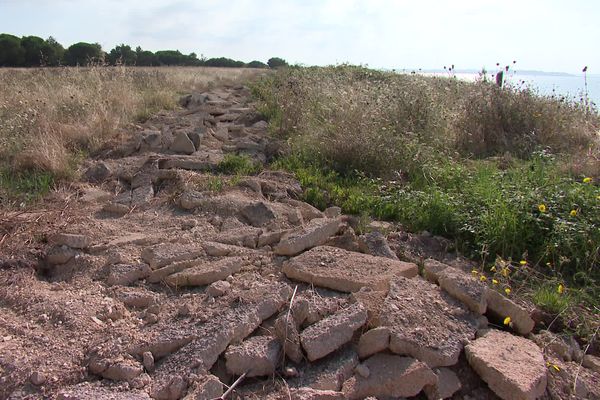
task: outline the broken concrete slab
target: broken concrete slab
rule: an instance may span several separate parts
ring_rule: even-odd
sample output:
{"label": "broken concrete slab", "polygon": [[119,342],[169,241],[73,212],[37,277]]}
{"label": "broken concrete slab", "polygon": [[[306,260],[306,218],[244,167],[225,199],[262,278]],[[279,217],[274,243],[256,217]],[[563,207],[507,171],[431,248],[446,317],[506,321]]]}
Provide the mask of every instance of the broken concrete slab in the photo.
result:
{"label": "broken concrete slab", "polygon": [[247,226],[237,229],[231,229],[220,233],[213,238],[214,241],[228,245],[241,246],[253,249],[257,247],[258,243],[259,237],[262,233],[262,229],[256,227]]}
{"label": "broken concrete slab", "polygon": [[102,384],[102,381],[96,382],[85,382],[62,389],[58,394],[56,398],[58,400],[81,400],[100,399],[123,400],[151,400],[148,394],[140,390],[129,390],[125,392],[119,390]]}
{"label": "broken concrete slab", "polygon": [[369,287],[364,287],[357,291],[352,293],[351,297],[352,301],[359,302],[367,309],[368,319],[367,323],[369,328],[373,328],[379,326],[379,315],[381,311],[381,307],[387,295],[387,290],[382,290],[380,291],[374,290]]}
{"label": "broken concrete slab", "polygon": [[58,233],[51,237],[50,241],[58,246],[62,246],[63,245],[75,249],[84,249],[90,246],[92,240],[86,235],[78,234]]}
{"label": "broken concrete slab", "polygon": [[165,278],[165,281],[168,285],[176,287],[191,286],[201,286],[208,285],[214,282],[222,280],[228,276],[237,272],[247,263],[243,258],[237,257],[224,258],[226,259],[213,262],[201,262],[194,266],[173,274]]}
{"label": "broken concrete slab", "polygon": [[431,367],[450,366],[456,364],[463,347],[463,343],[474,338],[478,326],[477,315],[471,312],[461,303],[444,292],[438,287],[420,278],[408,279],[400,277],[391,282],[389,293],[382,305],[380,316],[380,325],[390,329],[390,350],[396,354],[408,355],[426,363]]}
{"label": "broken concrete slab", "polygon": [[143,260],[147,262],[153,270],[154,269],[160,268],[177,261],[191,260],[199,257],[203,255],[204,251],[203,247],[195,245],[185,245],[173,243],[164,243],[143,249],[141,256]]}
{"label": "broken concrete slab", "polygon": [[446,264],[442,263],[434,259],[429,258],[424,261],[423,272],[423,277],[429,281],[438,284],[439,274],[447,268],[451,267]]}
{"label": "broken concrete slab", "polygon": [[527,310],[495,290],[487,290],[487,310],[503,320],[506,316],[511,318],[511,327],[517,332],[522,335],[526,335],[532,331],[535,325],[535,323]]}
{"label": "broken concrete slab", "polygon": [[350,378],[359,362],[358,354],[353,350],[351,345],[347,345],[341,349],[315,362],[308,363],[301,367],[298,372],[298,377],[288,380],[289,386],[298,388],[303,387],[308,387],[319,390],[327,390],[340,391],[344,382]]}
{"label": "broken concrete slab", "polygon": [[222,396],[224,392],[223,387],[223,383],[215,376],[211,374],[207,374],[200,377],[195,380],[192,387],[188,390],[188,394],[184,398],[184,400],[208,400],[217,399]]}
{"label": "broken concrete slab", "polygon": [[276,254],[290,256],[296,255],[305,250],[323,244],[332,236],[336,234],[341,226],[341,219],[318,218],[311,221],[306,227],[299,231],[292,233],[281,240],[274,250]]}
{"label": "broken concrete slab", "polygon": [[365,308],[360,304],[356,303],[344,309],[340,310],[333,315],[322,320],[310,326],[300,333],[300,337],[302,346],[305,350],[310,361],[314,361],[327,355],[334,351],[352,339],[355,331],[364,325],[367,319],[367,313]]}
{"label": "broken concrete slab", "polygon": [[292,313],[284,312],[276,319],[274,325],[275,335],[283,345],[283,351],[285,356],[296,363],[300,363],[304,357],[302,351],[300,341],[300,337],[298,329],[299,324],[297,324]]}
{"label": "broken concrete slab", "polygon": [[147,186],[143,186],[136,188],[132,191],[132,196],[131,205],[139,207],[147,204],[153,199],[154,195],[154,191],[153,186],[149,185]]}
{"label": "broken concrete slab", "polygon": [[247,373],[248,377],[272,375],[275,371],[279,360],[281,349],[281,344],[278,339],[267,336],[255,336],[244,341],[238,345],[230,345],[225,354],[227,372],[233,375],[240,375]]}
{"label": "broken concrete slab", "polygon": [[417,275],[418,269],[415,264],[358,253],[350,252],[342,249],[326,246],[319,246],[304,253],[288,261],[283,267],[283,271],[288,278],[344,292],[355,292],[366,286],[375,290],[387,290],[391,279],[400,276],[412,278]]}
{"label": "broken concrete slab", "polygon": [[394,260],[398,260],[397,256],[391,249],[385,237],[380,231],[374,231],[360,236],[358,241],[360,250],[365,253],[370,254],[374,256],[384,257],[389,258]]}
{"label": "broken concrete slab", "polygon": [[438,273],[438,280],[440,287],[452,296],[465,304],[472,311],[482,315],[486,312],[487,306],[487,295],[488,287],[478,279],[469,274],[455,268],[446,268]]}
{"label": "broken concrete slab", "polygon": [[412,358],[385,354],[376,354],[362,363],[370,370],[370,375],[366,378],[359,375],[354,376],[344,383],[342,391],[348,399],[363,399],[367,397],[372,396],[383,398],[391,397],[395,398],[400,397],[410,397],[415,396],[421,392],[423,388],[429,385],[435,385],[437,381],[437,377],[431,369],[425,364]]}
{"label": "broken concrete slab", "polygon": [[[344,394],[340,392],[329,390],[318,390],[310,388],[299,388],[297,389],[290,389],[290,394],[292,399],[297,400],[345,400]],[[284,394],[280,399],[282,400],[286,398]]]}
{"label": "broken concrete slab", "polygon": [[191,155],[196,151],[194,144],[187,134],[184,132],[179,132],[175,137],[170,147],[170,150],[176,153]]}
{"label": "broken concrete slab", "polygon": [[248,205],[240,210],[240,214],[247,220],[249,221],[251,225],[256,227],[260,227],[275,219],[276,215],[272,208],[266,203],[261,201],[259,201]]}
{"label": "broken concrete slab", "polygon": [[110,270],[106,282],[110,286],[114,286],[118,285],[125,286],[129,285],[139,280],[149,277],[152,271],[148,264],[142,263],[137,264],[116,264],[110,266]]}
{"label": "broken concrete slab", "polygon": [[437,384],[424,387],[424,392],[429,400],[438,400],[451,398],[455,393],[461,389],[462,385],[456,373],[450,369],[446,368],[434,369],[434,372],[437,376]]}
{"label": "broken concrete slab", "polygon": [[542,351],[535,343],[528,339],[516,336],[506,332],[495,330],[490,330],[486,333],[465,347],[465,351],[469,364],[488,385],[493,392],[504,400],[535,400],[542,396],[546,390],[547,380],[547,369]]}
{"label": "broken concrete slab", "polygon": [[[214,171],[223,158],[223,154],[204,152],[198,152],[193,155],[180,155],[170,156],[160,161],[159,166],[160,169],[180,169],[192,171]],[[187,208],[182,204],[182,208]]]}
{"label": "broken concrete slab", "polygon": [[386,327],[377,327],[379,328],[372,329],[364,333],[360,338],[358,345],[358,354],[361,359],[386,350],[389,348],[390,340],[390,329]]}

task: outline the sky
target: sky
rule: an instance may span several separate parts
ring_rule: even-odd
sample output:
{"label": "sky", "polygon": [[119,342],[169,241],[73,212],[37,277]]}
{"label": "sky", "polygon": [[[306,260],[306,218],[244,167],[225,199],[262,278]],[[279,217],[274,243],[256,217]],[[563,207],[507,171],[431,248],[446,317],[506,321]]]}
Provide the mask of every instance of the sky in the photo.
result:
{"label": "sky", "polygon": [[272,56],[281,57],[292,63],[315,65],[349,63],[389,69],[437,69],[454,64],[457,69],[494,69],[497,62],[503,65],[517,61],[516,69],[579,73],[586,64],[590,73],[600,73],[600,1],[596,0],[337,0],[111,0],[97,1],[75,0],[0,0],[0,32],[18,35],[53,36],[66,47],[79,41],[99,42],[106,51],[121,43],[150,50],[177,49],[186,54],[193,52],[209,58],[223,56],[248,62],[254,60],[266,62]]}

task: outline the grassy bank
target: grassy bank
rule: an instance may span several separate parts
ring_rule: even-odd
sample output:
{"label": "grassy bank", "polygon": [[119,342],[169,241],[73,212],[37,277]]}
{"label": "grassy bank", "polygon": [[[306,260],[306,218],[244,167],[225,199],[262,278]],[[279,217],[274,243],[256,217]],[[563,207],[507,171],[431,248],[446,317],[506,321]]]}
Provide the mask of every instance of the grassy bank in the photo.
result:
{"label": "grassy bank", "polygon": [[68,179],[73,176],[80,160],[88,154],[122,133],[128,123],[142,121],[162,109],[175,108],[178,94],[192,90],[202,90],[214,84],[238,82],[257,74],[257,70],[247,69],[217,68],[151,68],[101,67],[90,68],[0,69],[0,193],[0,197],[13,199],[17,197],[35,198],[37,194],[48,190],[56,179]]}
{"label": "grassy bank", "polygon": [[[356,67],[290,69],[264,79],[254,87],[262,111],[269,119],[274,134],[287,139],[291,151],[274,165],[295,172],[305,188],[305,199],[320,208],[338,204],[345,212],[400,222],[412,232],[426,230],[455,240],[457,250],[482,263],[478,273],[498,285],[513,288],[527,280],[531,297],[555,313],[567,296],[557,291],[560,284],[567,288],[569,304],[580,301],[598,308],[600,293],[600,152],[598,132],[600,120],[596,111],[564,98],[539,96],[532,90],[501,89],[488,82],[469,83],[454,79],[384,73]],[[510,265],[509,274],[502,272],[498,265]],[[545,298],[549,287],[552,299]]]}

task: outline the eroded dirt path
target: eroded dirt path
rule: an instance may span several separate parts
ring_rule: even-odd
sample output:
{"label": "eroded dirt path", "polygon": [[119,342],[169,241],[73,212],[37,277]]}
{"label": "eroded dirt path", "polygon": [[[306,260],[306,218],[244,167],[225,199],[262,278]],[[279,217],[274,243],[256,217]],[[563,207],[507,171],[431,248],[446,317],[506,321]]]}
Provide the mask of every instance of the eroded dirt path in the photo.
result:
{"label": "eroded dirt path", "polygon": [[[6,214],[2,219],[0,285],[0,398],[119,399],[211,399],[221,397],[240,375],[244,377],[227,398],[268,399],[391,399],[411,397],[471,399],[599,398],[600,374],[593,358],[581,369],[576,347],[548,350],[555,337],[534,336],[530,309],[494,292],[469,274],[469,263],[445,252],[443,239],[398,232],[392,224],[373,222],[362,236],[355,234],[356,218],[341,215],[336,207],[322,212],[299,200],[303,190],[293,176],[283,172],[265,170],[257,176],[234,176],[215,173],[226,154],[244,154],[263,164],[277,153],[281,145],[268,135],[266,122],[253,110],[247,87],[223,87],[182,98],[183,110],[157,115],[131,134],[130,140],[87,163],[83,181],[53,194],[38,211]],[[548,370],[548,362],[561,368],[561,375]],[[513,320],[510,327],[498,323],[508,315]],[[578,387],[571,387],[577,373]]]}

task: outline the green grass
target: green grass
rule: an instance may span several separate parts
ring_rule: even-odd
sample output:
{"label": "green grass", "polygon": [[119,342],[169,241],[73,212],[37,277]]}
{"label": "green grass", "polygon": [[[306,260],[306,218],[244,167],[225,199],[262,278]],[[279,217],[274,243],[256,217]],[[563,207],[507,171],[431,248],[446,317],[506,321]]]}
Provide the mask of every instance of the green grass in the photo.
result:
{"label": "green grass", "polygon": [[7,207],[11,204],[26,204],[40,199],[52,189],[55,183],[55,179],[54,175],[48,172],[38,171],[30,171],[14,172],[4,168],[0,172],[0,204]]}
{"label": "green grass", "polygon": [[241,155],[227,154],[222,161],[218,164],[217,168],[217,172],[224,174],[233,175],[256,175],[262,170],[262,166],[257,162],[253,161],[250,157],[245,155]]}

